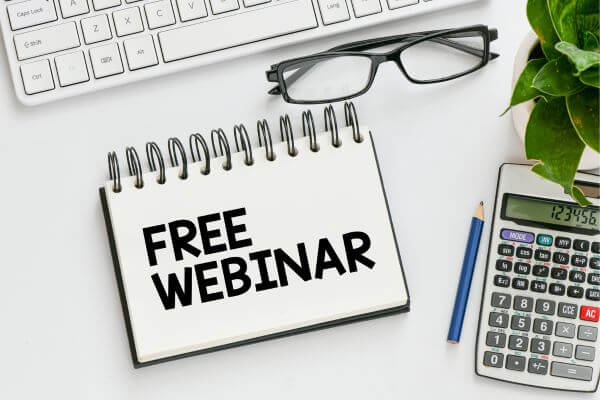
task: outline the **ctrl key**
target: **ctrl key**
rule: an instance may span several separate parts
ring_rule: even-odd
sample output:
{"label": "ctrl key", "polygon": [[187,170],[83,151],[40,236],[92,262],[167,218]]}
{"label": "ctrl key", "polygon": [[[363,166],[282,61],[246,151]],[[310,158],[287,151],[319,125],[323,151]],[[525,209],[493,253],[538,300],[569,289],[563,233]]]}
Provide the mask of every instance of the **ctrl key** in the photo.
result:
{"label": "ctrl key", "polygon": [[485,351],[484,356],[483,363],[485,366],[497,368],[502,368],[504,361],[504,356],[502,353],[498,353],[489,351]]}
{"label": "ctrl key", "polygon": [[55,86],[50,67],[50,63],[48,59],[38,61],[25,64],[20,66],[25,93],[30,95],[47,91],[55,89]]}

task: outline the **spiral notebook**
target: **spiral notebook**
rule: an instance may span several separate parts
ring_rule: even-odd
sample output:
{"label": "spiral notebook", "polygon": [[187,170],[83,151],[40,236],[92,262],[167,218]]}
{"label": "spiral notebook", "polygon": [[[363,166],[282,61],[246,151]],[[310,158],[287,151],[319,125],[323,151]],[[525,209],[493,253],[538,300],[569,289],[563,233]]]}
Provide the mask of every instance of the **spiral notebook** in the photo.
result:
{"label": "spiral notebook", "polygon": [[165,155],[153,141],[145,147],[150,172],[143,173],[139,155],[133,148],[126,148],[123,166],[114,152],[109,154],[110,179],[100,191],[134,366],[139,367],[186,356],[361,319],[408,310],[409,296],[370,130],[357,124],[356,112],[352,104],[345,104],[346,127],[339,126],[331,105],[325,111],[325,132],[316,133],[314,118],[309,111],[302,114],[303,135],[294,135],[290,118],[281,117],[277,136],[273,135],[266,120],[257,123],[258,140],[253,141],[243,125],[236,125],[229,139],[222,130],[213,130],[207,140],[199,134],[192,135],[186,145],[174,138],[170,139]]}

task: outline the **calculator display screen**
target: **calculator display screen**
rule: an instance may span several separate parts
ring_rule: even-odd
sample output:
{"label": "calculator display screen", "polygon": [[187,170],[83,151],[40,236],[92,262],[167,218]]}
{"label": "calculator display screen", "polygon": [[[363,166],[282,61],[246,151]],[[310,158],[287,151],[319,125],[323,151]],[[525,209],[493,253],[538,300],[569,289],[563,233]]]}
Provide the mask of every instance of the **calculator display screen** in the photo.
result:
{"label": "calculator display screen", "polygon": [[539,198],[509,194],[505,194],[502,215],[503,219],[513,220],[517,222],[529,223],[533,225],[547,226],[551,228],[575,231],[582,231],[582,233],[595,234],[600,233],[600,212],[599,208],[595,206],[581,207],[574,203],[565,202]]}

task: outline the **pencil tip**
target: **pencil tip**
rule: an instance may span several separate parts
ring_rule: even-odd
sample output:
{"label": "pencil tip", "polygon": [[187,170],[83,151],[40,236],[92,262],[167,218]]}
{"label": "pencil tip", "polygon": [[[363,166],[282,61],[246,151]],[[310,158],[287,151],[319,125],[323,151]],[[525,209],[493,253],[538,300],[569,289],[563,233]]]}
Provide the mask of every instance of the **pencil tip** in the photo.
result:
{"label": "pencil tip", "polygon": [[481,206],[485,205],[484,204],[483,200],[482,202],[481,200],[479,204],[481,205],[479,206]]}

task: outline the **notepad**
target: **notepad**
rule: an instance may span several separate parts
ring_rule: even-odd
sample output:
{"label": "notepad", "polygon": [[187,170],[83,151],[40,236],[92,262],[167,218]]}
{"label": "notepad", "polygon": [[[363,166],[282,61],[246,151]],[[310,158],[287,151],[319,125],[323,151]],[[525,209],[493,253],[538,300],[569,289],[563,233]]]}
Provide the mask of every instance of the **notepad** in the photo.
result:
{"label": "notepad", "polygon": [[185,172],[181,157],[168,169],[154,151],[154,171],[143,174],[133,168],[133,176],[126,177],[113,168],[113,177],[100,190],[126,322],[134,366],[138,367],[185,356],[384,314],[409,310],[409,296],[371,134],[366,126],[339,128],[334,138],[332,131],[295,138],[290,148],[290,140],[274,143],[271,148],[254,146],[249,158],[250,143],[244,144],[245,151],[234,152],[233,140],[226,140],[231,152],[225,154],[222,138],[214,148],[225,155],[210,159],[210,172],[206,173],[206,159],[192,163],[188,153]]}

